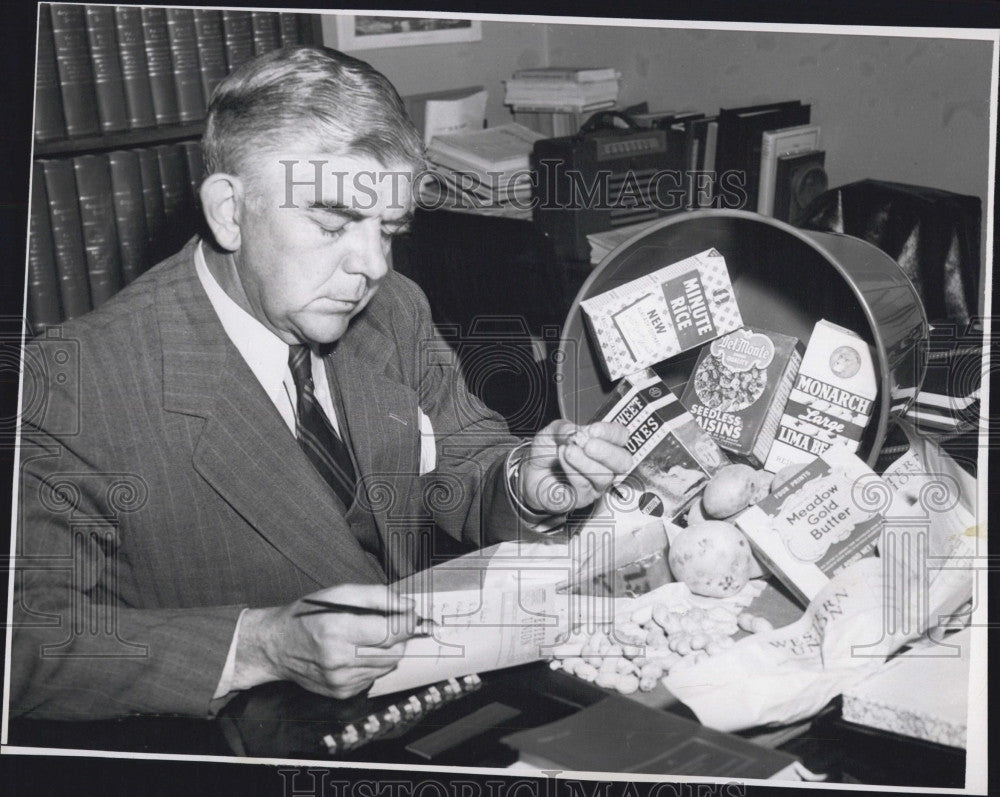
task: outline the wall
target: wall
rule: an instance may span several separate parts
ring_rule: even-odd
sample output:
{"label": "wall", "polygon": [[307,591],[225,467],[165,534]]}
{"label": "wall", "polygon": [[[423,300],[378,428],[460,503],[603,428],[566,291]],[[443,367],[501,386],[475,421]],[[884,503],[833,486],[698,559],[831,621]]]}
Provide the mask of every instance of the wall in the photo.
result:
{"label": "wall", "polygon": [[548,25],[548,56],[552,64],[597,61],[615,66],[623,73],[622,105],[648,99],[651,110],[686,109],[714,112],[719,108],[786,99],[799,99],[812,104],[812,121],[820,124],[831,186],[869,177],[926,185],[981,197],[985,207],[988,179],[991,42],[979,41],[788,33]]}
{"label": "wall", "polygon": [[[545,44],[546,26],[541,24],[493,22],[483,21],[482,26],[482,41],[463,43],[409,46],[357,51],[350,54],[370,63],[392,81],[402,96],[476,85],[482,85],[488,90],[487,121],[491,126],[513,121],[509,110],[503,106],[503,80],[509,77],[518,69],[546,64]],[[324,15],[322,20],[324,44],[336,47],[336,15]]]}
{"label": "wall", "polygon": [[[519,68],[549,64],[613,65],[623,73],[622,104],[648,100],[652,110],[693,109],[712,113],[721,108],[796,97],[812,104],[813,121],[822,125],[831,186],[869,177],[920,184],[978,196],[986,204],[988,177],[991,42],[979,41],[828,34],[591,26],[531,23],[482,22],[483,41],[458,44],[413,46],[356,52],[389,77],[403,95],[480,84],[489,89],[488,121],[491,126],[511,120],[503,104],[503,80]],[[323,17],[325,43],[336,46],[334,15]]]}

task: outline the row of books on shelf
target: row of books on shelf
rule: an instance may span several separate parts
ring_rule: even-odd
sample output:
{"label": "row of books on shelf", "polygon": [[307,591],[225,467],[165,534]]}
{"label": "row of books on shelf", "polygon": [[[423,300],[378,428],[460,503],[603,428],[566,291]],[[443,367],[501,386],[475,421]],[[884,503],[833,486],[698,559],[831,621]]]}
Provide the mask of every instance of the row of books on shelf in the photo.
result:
{"label": "row of books on shelf", "polygon": [[41,142],[202,120],[214,87],[235,67],[252,57],[285,45],[314,42],[313,23],[311,15],[277,12],[124,6],[79,5],[59,3],[39,6],[38,62],[36,79],[35,138]]}
{"label": "row of books on shelf", "polygon": [[192,141],[68,158],[36,160],[32,169],[28,271],[28,319],[34,333],[98,307],[178,244],[177,236],[189,237],[197,227],[197,190],[205,172],[199,143]]}

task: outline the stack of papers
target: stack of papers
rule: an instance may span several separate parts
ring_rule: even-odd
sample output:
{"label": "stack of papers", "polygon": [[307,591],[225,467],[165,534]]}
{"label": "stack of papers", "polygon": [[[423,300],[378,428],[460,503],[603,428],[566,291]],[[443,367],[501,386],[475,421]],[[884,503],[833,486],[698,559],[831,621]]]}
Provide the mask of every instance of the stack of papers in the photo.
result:
{"label": "stack of papers", "polygon": [[450,206],[456,204],[476,208],[498,208],[511,203],[523,208],[529,207],[532,189],[530,159],[535,141],[545,137],[521,125],[512,123],[496,127],[435,137],[427,149],[427,156],[433,171],[432,179],[425,180],[421,186],[421,200],[434,206]]}
{"label": "stack of papers", "polygon": [[505,82],[505,103],[520,111],[580,112],[613,106],[618,97],[620,74],[611,68],[545,67],[541,68],[520,70],[509,80]]}
{"label": "stack of papers", "polygon": [[590,263],[596,265],[603,261],[608,254],[631,237],[650,227],[658,221],[657,219],[645,222],[616,228],[601,232],[588,234],[587,238],[591,248]]}

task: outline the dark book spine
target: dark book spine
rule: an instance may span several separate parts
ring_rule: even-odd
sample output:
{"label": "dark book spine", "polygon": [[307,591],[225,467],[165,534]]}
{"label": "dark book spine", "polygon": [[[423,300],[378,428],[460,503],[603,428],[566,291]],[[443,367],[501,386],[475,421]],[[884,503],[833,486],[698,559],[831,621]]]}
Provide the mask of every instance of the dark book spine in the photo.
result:
{"label": "dark book spine", "polygon": [[200,205],[199,188],[205,176],[205,167],[200,142],[196,141],[186,141],[179,145],[184,157],[191,195],[195,206]]}
{"label": "dark book spine", "polygon": [[96,135],[100,131],[93,71],[88,48],[83,5],[53,4],[51,8],[53,40],[60,83],[66,129],[68,136]]}
{"label": "dark book spine", "polygon": [[59,292],[65,318],[73,318],[88,312],[91,308],[86,259],[74,171],[72,161],[63,159],[42,161],[49,206],[54,258],[59,282]]}
{"label": "dark book spine", "polygon": [[144,40],[141,11],[139,7],[114,7],[118,47],[130,128],[138,129],[155,126],[156,122]]}
{"label": "dark book spine", "polygon": [[46,7],[40,7],[38,19],[37,56],[34,119],[34,133],[37,141],[47,141],[66,137],[66,129],[63,115],[60,83],[53,38],[51,15]]}
{"label": "dark book spine", "polygon": [[297,14],[299,31],[299,43],[308,45],[322,44],[322,39],[318,28],[319,24],[319,17],[315,14]]}
{"label": "dark book spine", "polygon": [[280,36],[278,26],[278,15],[273,12],[253,11],[251,15],[251,20],[254,54],[259,55],[277,49],[280,45]]}
{"label": "dark book spine", "polygon": [[203,94],[193,10],[171,8],[165,10],[178,106],[179,118],[181,122],[195,121],[205,117],[205,99]]}
{"label": "dark book spine", "polygon": [[27,310],[32,333],[37,335],[46,328],[61,323],[62,313],[54,255],[54,244],[49,213],[49,205],[42,163],[36,161],[33,165],[30,214],[30,229],[28,251],[28,263]]}
{"label": "dark book spine", "polygon": [[177,123],[179,119],[179,111],[172,66],[165,8],[143,7],[141,11],[142,24],[147,62],[147,71],[150,83],[155,116],[157,125]]}
{"label": "dark book spine", "polygon": [[108,161],[104,155],[86,155],[74,157],[73,162],[76,179],[92,307],[97,308],[121,288],[121,264],[113,199],[113,192]]}
{"label": "dark book spine", "polygon": [[156,153],[150,148],[134,150],[139,162],[142,191],[142,205],[145,213],[147,237],[147,241],[150,251],[157,251],[164,224],[164,207],[159,162]]}
{"label": "dark book spine", "polygon": [[85,20],[94,76],[98,114],[102,132],[108,133],[129,129],[129,122],[124,91],[123,76],[119,60],[116,36],[116,26],[113,8],[109,6],[89,6],[85,7]]}
{"label": "dark book spine", "polygon": [[284,12],[279,13],[279,33],[281,46],[287,46],[301,43],[299,24],[299,15],[294,13]]}
{"label": "dark book spine", "polygon": [[254,51],[252,22],[250,12],[229,10],[221,12],[224,32],[224,41],[228,70],[231,72],[241,64],[253,57]]}
{"label": "dark book spine", "polygon": [[115,216],[120,251],[122,278],[125,285],[138,277],[148,266],[148,238],[139,157],[135,151],[115,151],[108,154]]}
{"label": "dark book spine", "polygon": [[202,89],[206,104],[210,103],[215,88],[227,74],[226,60],[221,12],[207,9],[194,9],[194,21]]}
{"label": "dark book spine", "polygon": [[182,150],[176,145],[161,144],[153,147],[159,164],[163,202],[163,214],[168,225],[173,220],[177,219],[190,193],[190,187],[188,179],[185,159]]}

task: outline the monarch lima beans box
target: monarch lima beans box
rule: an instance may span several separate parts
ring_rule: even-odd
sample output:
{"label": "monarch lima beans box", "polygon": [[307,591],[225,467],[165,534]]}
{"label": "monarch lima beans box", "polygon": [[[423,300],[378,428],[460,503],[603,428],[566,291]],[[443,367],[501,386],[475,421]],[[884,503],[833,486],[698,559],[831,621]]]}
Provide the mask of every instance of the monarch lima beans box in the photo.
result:
{"label": "monarch lima beans box", "polygon": [[594,419],[617,423],[628,429],[629,437],[626,447],[633,457],[633,467],[613,489],[613,506],[624,511],[638,510],[648,515],[671,519],[681,512],[719,468],[729,463],[728,457],[702,429],[677,398],[652,370],[646,370],[622,379]]}
{"label": "monarch lima beans box", "polygon": [[861,460],[842,446],[834,446],[813,460],[777,490],[737,516],[734,521],[746,535],[756,555],[805,605],[837,574],[859,558],[874,555],[884,523],[882,497],[893,494],[891,488]]}
{"label": "monarch lima beans box", "polygon": [[816,323],[782,415],[776,437],[765,463],[765,469],[775,472],[790,464],[806,463],[835,444],[842,444],[851,452],[856,451],[873,411],[877,388],[872,356],[867,343],[852,331],[821,319]]}
{"label": "monarch lima beans box", "polygon": [[608,377],[616,380],[718,337],[743,325],[724,258],[716,249],[709,249],[581,302],[584,317]]}

